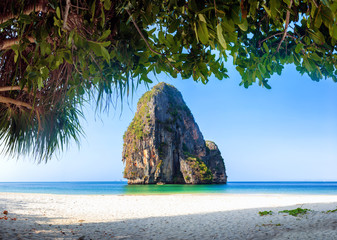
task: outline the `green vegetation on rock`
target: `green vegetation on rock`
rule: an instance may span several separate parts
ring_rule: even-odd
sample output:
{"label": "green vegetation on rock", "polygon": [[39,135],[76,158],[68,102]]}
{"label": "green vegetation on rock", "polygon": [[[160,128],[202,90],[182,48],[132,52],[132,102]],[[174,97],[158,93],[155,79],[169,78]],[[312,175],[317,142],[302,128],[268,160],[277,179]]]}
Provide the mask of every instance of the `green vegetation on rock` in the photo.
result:
{"label": "green vegetation on rock", "polygon": [[156,167],[157,171],[158,170],[161,168],[163,161],[161,159]]}
{"label": "green vegetation on rock", "polygon": [[164,147],[168,146],[167,145],[165,142],[161,142],[158,147],[158,151],[159,157],[164,157]]}
{"label": "green vegetation on rock", "polygon": [[213,178],[213,175],[211,171],[201,159],[195,156],[194,156],[188,152],[184,152],[185,157],[187,157],[185,160],[194,171],[200,178],[203,181],[207,183],[208,183],[212,182]]}
{"label": "green vegetation on rock", "polygon": [[[148,134],[145,130],[145,126],[148,122],[150,117],[148,103],[151,99],[153,95],[152,91],[147,91],[141,98],[138,103],[138,109],[137,113],[134,117],[126,132],[130,136],[136,136],[137,139],[142,139]],[[125,135],[125,133],[123,137],[124,139]]]}
{"label": "green vegetation on rock", "polygon": [[[137,111],[133,120],[127,130],[124,137],[123,154],[122,158],[125,163],[125,176],[130,184],[148,184],[161,182],[164,183],[187,183],[191,184],[208,183],[226,183],[226,176],[224,164],[220,152],[215,144],[212,147],[213,151],[211,155],[205,155],[205,145],[203,137],[191,113],[186,111],[187,107],[180,92],[175,88],[165,83],[161,83],[154,86],[152,90],[144,94],[138,102]],[[138,175],[133,176],[132,172],[136,170]],[[144,176],[149,176],[148,180],[144,180]],[[169,113],[173,108],[177,111]]]}

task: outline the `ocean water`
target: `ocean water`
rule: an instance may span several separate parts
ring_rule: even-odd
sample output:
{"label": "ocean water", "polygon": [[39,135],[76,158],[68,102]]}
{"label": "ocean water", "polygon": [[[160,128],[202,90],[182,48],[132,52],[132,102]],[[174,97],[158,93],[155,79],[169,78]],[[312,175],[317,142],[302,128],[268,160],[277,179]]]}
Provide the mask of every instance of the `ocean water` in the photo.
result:
{"label": "ocean water", "polygon": [[214,185],[183,185],[177,184],[155,185],[129,185],[125,182],[120,181],[118,182],[0,182],[0,192],[31,193],[67,194],[109,195],[113,194],[117,195],[138,194],[193,194],[197,193],[202,194],[211,194],[215,193],[232,194],[289,194],[318,194],[337,195],[337,182],[229,182],[228,184]]}

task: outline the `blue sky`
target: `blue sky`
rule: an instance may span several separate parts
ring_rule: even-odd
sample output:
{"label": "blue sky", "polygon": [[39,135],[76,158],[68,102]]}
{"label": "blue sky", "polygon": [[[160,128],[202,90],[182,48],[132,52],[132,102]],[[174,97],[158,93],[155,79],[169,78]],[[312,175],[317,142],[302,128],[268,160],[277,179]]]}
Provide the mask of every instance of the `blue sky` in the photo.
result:
{"label": "blue sky", "polygon": [[[239,86],[240,80],[239,74],[228,64],[230,78],[220,81],[214,78],[209,79],[209,83],[205,85],[190,80],[172,79],[164,75],[157,76],[159,81],[165,81],[175,86],[181,91],[185,101],[191,110],[205,139],[212,140],[218,145],[224,159],[230,181],[294,181],[337,180],[337,84],[330,79],[314,82],[305,75],[301,76],[293,66],[286,66],[281,76],[274,75],[269,82],[272,87],[271,91],[254,85],[247,89]],[[72,143],[69,149],[47,163],[38,165],[27,158],[16,160],[0,155],[1,172],[0,181],[105,181],[122,180],[123,165],[121,161],[122,148],[123,144],[122,137],[136,110],[137,101],[146,90],[141,86],[128,106],[125,102],[122,114],[119,108],[110,111],[109,115],[102,114],[100,118],[95,116],[94,111],[88,107],[86,111],[86,121],[82,121],[87,137],[82,138],[80,150]],[[158,81],[153,77],[154,83]]]}

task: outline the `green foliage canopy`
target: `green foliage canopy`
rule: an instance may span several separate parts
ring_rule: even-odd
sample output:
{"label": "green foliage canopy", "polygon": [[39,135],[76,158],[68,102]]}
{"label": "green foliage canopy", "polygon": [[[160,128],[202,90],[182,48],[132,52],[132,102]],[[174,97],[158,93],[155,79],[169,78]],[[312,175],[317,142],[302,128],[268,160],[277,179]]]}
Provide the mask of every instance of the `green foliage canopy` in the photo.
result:
{"label": "green foliage canopy", "polygon": [[70,139],[77,139],[82,133],[79,118],[82,113],[81,107],[85,102],[94,100],[100,110],[107,108],[113,99],[127,95],[134,90],[137,85],[151,83],[148,75],[164,72],[175,78],[179,75],[185,79],[189,78],[206,83],[212,74],[218,79],[229,78],[225,65],[230,55],[235,67],[242,77],[241,85],[248,87],[255,82],[264,87],[271,88],[268,81],[274,73],[280,74],[286,64],[294,64],[301,74],[307,73],[313,81],[318,81],[326,77],[336,81],[337,1],[324,0],[273,0],[267,1],[247,0],[227,1],[213,0],[209,1],[201,0],[131,0],[127,1],[115,0],[3,0],[0,4],[0,58],[0,134],[5,152],[14,155],[32,153],[38,161],[48,160],[55,151],[66,146]]}

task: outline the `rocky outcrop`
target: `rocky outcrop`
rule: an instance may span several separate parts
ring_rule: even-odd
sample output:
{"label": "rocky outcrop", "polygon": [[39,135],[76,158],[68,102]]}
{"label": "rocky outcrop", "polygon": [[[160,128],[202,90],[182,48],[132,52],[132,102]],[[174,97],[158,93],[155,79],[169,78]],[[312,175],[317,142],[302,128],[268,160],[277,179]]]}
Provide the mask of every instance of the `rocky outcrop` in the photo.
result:
{"label": "rocky outcrop", "polygon": [[137,111],[123,138],[124,142],[122,158],[125,164],[124,177],[128,179],[129,184],[175,183],[199,184],[206,183],[226,183],[227,179],[224,162],[216,143],[204,140],[203,136],[194,120],[193,116],[183,99],[181,93],[174,87],[165,83],[160,83],[151,90],[145,93],[138,102]]}

